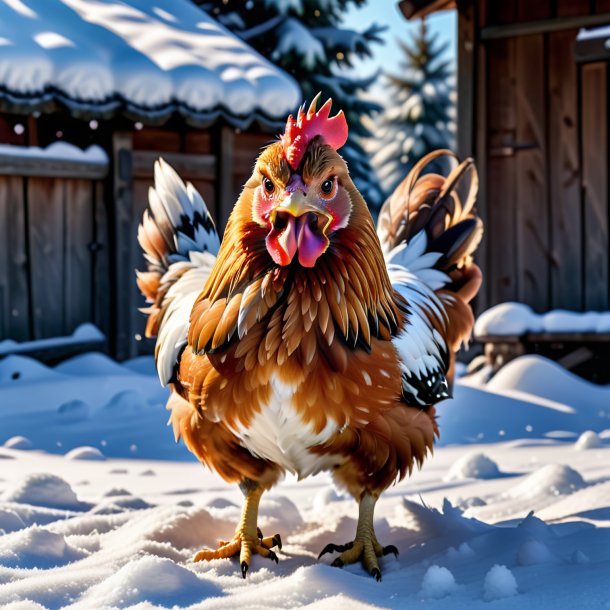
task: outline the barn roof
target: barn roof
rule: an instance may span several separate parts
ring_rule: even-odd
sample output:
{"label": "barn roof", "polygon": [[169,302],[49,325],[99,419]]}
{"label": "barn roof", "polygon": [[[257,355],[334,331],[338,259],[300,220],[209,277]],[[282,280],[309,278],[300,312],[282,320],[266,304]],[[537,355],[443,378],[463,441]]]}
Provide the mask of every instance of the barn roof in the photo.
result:
{"label": "barn roof", "polygon": [[0,107],[12,112],[50,111],[64,105],[75,115],[83,118],[108,117],[120,112],[133,119],[148,123],[163,123],[174,111],[182,114],[191,124],[204,126],[222,117],[237,127],[246,127],[255,120],[274,126],[299,104],[301,94],[296,82],[188,0],[0,0]]}

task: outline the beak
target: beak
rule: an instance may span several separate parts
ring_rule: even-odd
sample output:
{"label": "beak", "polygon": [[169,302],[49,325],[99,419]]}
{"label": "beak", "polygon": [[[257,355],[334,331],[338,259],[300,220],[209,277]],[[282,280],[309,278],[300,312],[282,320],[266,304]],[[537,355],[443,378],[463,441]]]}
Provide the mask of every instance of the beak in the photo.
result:
{"label": "beak", "polygon": [[305,194],[298,190],[287,194],[281,204],[271,211],[270,218],[272,230],[267,239],[267,246],[274,260],[282,266],[290,263],[298,250],[299,262],[306,267],[313,267],[317,258],[327,249],[329,242],[326,232],[332,221],[332,217],[325,211],[307,201]]}

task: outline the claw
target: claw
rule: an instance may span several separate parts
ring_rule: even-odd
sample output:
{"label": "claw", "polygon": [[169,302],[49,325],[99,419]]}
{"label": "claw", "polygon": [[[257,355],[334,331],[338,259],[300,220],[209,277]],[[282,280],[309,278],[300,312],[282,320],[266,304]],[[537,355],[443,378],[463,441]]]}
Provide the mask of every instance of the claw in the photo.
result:
{"label": "claw", "polygon": [[248,563],[244,562],[242,562],[241,565],[241,570],[242,576],[245,580],[249,567]]}
{"label": "claw", "polygon": [[264,537],[262,532],[260,528],[261,527],[257,527],[257,536],[259,539],[263,539]]}
{"label": "claw", "polygon": [[399,554],[399,552],[396,546],[392,545],[388,545],[384,547],[383,548],[383,555],[385,556],[391,553],[397,558],[398,558]]}
{"label": "claw", "polygon": [[343,552],[352,548],[353,546],[353,541],[347,543],[343,545],[337,545],[333,543],[327,544],[319,554],[318,559],[320,559],[323,555],[327,553],[338,552]]}
{"label": "claw", "polygon": [[282,548],[282,542],[281,538],[279,534],[275,534],[272,539],[274,543],[278,548],[280,551]]}
{"label": "claw", "polygon": [[375,568],[371,571],[371,575],[375,578],[377,582],[380,582],[382,578],[379,568]]}
{"label": "claw", "polygon": [[270,550],[269,553],[268,557],[272,560],[276,562],[277,565],[280,562],[276,553]]}
{"label": "claw", "polygon": [[344,562],[342,561],[340,557],[337,557],[331,564],[331,566],[334,567],[342,568],[344,566]]}

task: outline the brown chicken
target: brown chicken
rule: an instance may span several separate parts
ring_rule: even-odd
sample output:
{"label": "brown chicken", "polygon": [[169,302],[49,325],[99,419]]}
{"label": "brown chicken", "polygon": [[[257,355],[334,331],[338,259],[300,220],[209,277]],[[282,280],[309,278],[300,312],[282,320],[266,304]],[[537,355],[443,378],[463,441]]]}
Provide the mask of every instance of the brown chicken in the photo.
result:
{"label": "brown chicken", "polygon": [[[470,334],[474,320],[468,303],[478,291],[482,277],[471,256],[482,236],[482,223],[473,213],[478,181],[472,160],[458,164],[449,151],[438,151],[421,160],[382,208],[377,229],[338,149],[347,141],[347,125],[342,112],[329,119],[330,100],[316,112],[316,99],[307,111],[289,118],[284,135],[262,152],[230,216],[220,248],[214,225],[200,196],[190,184],[186,187],[171,168],[160,160],[139,235],[149,268],[138,276],[139,287],[150,302],[147,336],[157,336],[156,359],[161,382],[172,388],[168,405],[175,434],[207,466],[240,487],[245,496],[243,514],[232,540],[197,553],[195,561],[238,556],[244,578],[253,552],[277,561],[273,548],[282,544],[278,536],[264,537],[256,526],[260,497],[289,470],[302,478],[325,470],[359,502],[359,518],[354,540],[343,545],[328,544],[321,553],[339,551],[334,566],[360,562],[371,575],[382,578],[378,558],[398,549],[378,543],[373,526],[373,508],[382,491],[423,462],[438,433],[434,404],[449,397],[454,353]],[[447,177],[421,171],[440,155],[451,158],[454,168]]]}

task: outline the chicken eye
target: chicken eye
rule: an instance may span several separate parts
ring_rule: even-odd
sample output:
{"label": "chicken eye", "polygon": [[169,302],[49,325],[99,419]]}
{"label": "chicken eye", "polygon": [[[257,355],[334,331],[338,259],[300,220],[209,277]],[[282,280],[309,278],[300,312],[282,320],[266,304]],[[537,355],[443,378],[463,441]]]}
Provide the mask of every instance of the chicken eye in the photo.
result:
{"label": "chicken eye", "polygon": [[333,198],[336,192],[337,184],[336,179],[333,177],[329,178],[322,183],[320,187],[320,191],[323,198],[328,200]]}
{"label": "chicken eye", "polygon": [[273,193],[275,188],[274,184],[268,177],[264,177],[262,183],[265,190],[268,194],[272,194]]}

